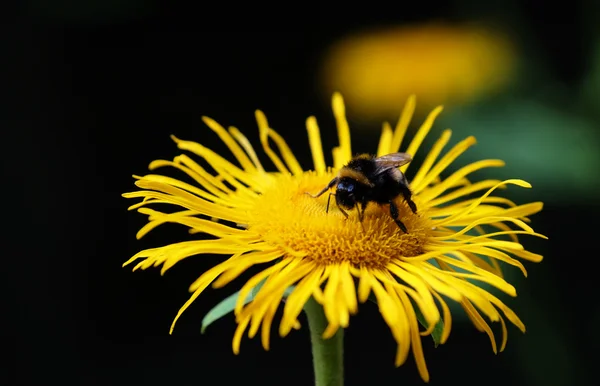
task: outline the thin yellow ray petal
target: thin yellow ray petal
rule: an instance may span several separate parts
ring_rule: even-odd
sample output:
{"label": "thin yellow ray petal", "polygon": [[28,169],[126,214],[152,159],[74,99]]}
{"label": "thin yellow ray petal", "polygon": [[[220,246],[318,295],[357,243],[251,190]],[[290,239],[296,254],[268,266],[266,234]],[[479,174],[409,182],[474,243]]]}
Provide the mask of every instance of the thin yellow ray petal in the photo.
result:
{"label": "thin yellow ray petal", "polygon": [[[156,160],[150,163],[149,168],[152,171],[161,167],[165,167],[167,166],[176,168],[181,171],[182,171],[191,177],[211,195],[219,198],[228,197],[229,190],[219,182],[217,181],[218,186],[211,182],[210,178],[214,179],[214,177],[208,173],[197,164],[197,170],[194,170],[184,165],[179,162],[163,160]],[[191,158],[189,161],[194,162]],[[176,161],[180,159],[176,157]],[[210,197],[205,197],[207,198],[212,200]]]}
{"label": "thin yellow ray petal", "polygon": [[273,250],[269,251],[264,251],[252,252],[242,255],[235,267],[233,267],[224,272],[213,284],[213,288],[221,288],[229,283],[252,266],[273,261],[281,257],[282,254],[280,250]]}
{"label": "thin yellow ray petal", "polygon": [[319,289],[317,286],[314,291],[312,297],[313,295],[313,297],[317,303],[322,304],[324,301],[324,297],[323,292],[320,287]]}
{"label": "thin yellow ray petal", "polygon": [[425,190],[419,195],[424,202],[431,201],[442,194],[442,193],[451,188],[469,174],[481,169],[491,167],[501,167],[505,165],[505,162],[501,160],[481,160],[465,166],[455,172],[435,186]]}
{"label": "thin yellow ray petal", "polygon": [[[218,176],[214,176],[185,154],[182,154],[174,157],[173,162],[178,165],[186,167],[207,183],[201,183],[203,187],[204,187],[213,194],[220,197],[228,195],[233,192],[230,188],[226,186]],[[149,165],[150,170],[154,170],[154,163],[159,161],[155,161]]]}
{"label": "thin yellow ray petal", "polygon": [[443,310],[443,316],[444,326],[441,338],[440,339],[440,344],[445,344],[450,334],[451,330],[452,320],[452,316],[449,308],[447,304],[441,296],[437,292],[433,291],[432,293],[437,300],[441,306]]}
{"label": "thin yellow ray petal", "polygon": [[306,126],[308,133],[309,141],[314,167],[317,175],[321,175],[325,173],[326,169],[326,165],[321,141],[320,130],[318,126],[316,118],[314,116],[310,116],[306,121]]}
{"label": "thin yellow ray petal", "polygon": [[337,326],[340,326],[339,316],[336,305],[336,296],[338,289],[340,275],[338,265],[327,265],[323,275],[327,277],[327,281],[323,293],[323,302],[322,304],[324,312],[330,324]]}
{"label": "thin yellow ray petal", "polygon": [[468,316],[472,322],[478,330],[483,331],[488,335],[494,354],[498,354],[497,347],[494,335],[490,327],[486,321],[482,318],[480,314],[466,298],[461,303]]}
{"label": "thin yellow ray petal", "polygon": [[233,154],[243,168],[245,170],[251,172],[256,170],[253,164],[246,154],[231,135],[218,123],[214,120],[203,115],[202,119],[207,126],[216,133],[219,137],[227,146]]}
{"label": "thin yellow ray petal", "polygon": [[282,319],[280,323],[279,334],[283,337],[287,335],[291,329],[293,324],[301,313],[304,306],[311,296],[315,288],[318,284],[325,268],[320,267],[305,276],[297,285],[292,293],[288,297],[285,304]]}
{"label": "thin yellow ray petal", "polygon": [[[136,185],[141,187],[140,183],[149,182],[154,182],[162,185],[163,186],[172,186],[193,194],[198,197],[202,197],[213,202],[221,204],[221,206],[226,206],[230,207],[235,206],[243,206],[247,207],[254,202],[248,198],[254,199],[257,195],[256,193],[248,189],[230,176],[227,172],[224,171],[220,174],[237,189],[235,194],[221,194],[218,199],[215,196],[209,195],[196,187],[183,182],[179,180],[159,175],[147,175],[143,177],[135,176],[133,177],[137,179]],[[171,194],[173,192],[168,192],[163,189],[157,189]]]}
{"label": "thin yellow ray petal", "polygon": [[[429,323],[435,324],[440,317],[437,307],[429,307],[435,304],[431,291],[422,279],[403,269],[396,265],[388,264],[387,268],[390,273],[392,273],[401,280],[414,288],[417,292],[420,298],[415,300],[419,305],[423,314]],[[376,273],[374,276],[379,278]]]}
{"label": "thin yellow ray petal", "polygon": [[338,92],[334,92],[332,99],[332,107],[337,126],[341,152],[341,162],[345,164],[352,158],[351,142],[349,126],[346,117],[345,107],[342,95]]}
{"label": "thin yellow ray petal", "polygon": [[[219,164],[207,161],[215,171],[219,178],[231,185],[233,189],[237,194],[244,193],[255,193],[247,187],[254,185],[250,178],[247,178],[250,174],[243,172],[241,172],[245,174],[236,176],[233,174],[226,168]],[[256,193],[252,195],[256,198]]]}
{"label": "thin yellow ray petal", "polygon": [[252,339],[256,336],[256,332],[257,333],[262,321],[264,316],[270,307],[272,303],[279,302],[281,301],[281,297],[277,298],[274,293],[274,295],[270,302],[263,302],[252,314],[251,318],[250,327],[248,330],[248,338]]}
{"label": "thin yellow ray petal", "polygon": [[443,256],[439,256],[435,259],[439,261],[443,261],[453,266],[454,266],[473,273],[453,272],[446,272],[446,274],[451,275],[455,277],[459,277],[477,280],[487,283],[495,287],[509,295],[515,297],[516,295],[516,288],[504,280],[489,272],[476,266],[466,264],[458,260]]}
{"label": "thin yellow ray petal", "polygon": [[[209,149],[202,147],[195,150],[199,156],[203,157],[206,162],[217,172],[218,176],[213,176],[204,171],[203,176],[216,186],[225,192],[230,194],[235,192],[223,183],[223,180],[234,186],[236,195],[242,193],[256,197],[255,191],[260,191],[265,180],[255,173],[248,173],[220,157],[213,157],[212,154],[216,154]],[[174,161],[183,163],[199,173],[203,170],[200,166],[184,155],[177,156]],[[240,183],[241,182],[247,186],[242,186]]]}
{"label": "thin yellow ray petal", "polygon": [[391,153],[390,149],[393,133],[391,126],[387,121],[383,123],[382,131],[379,142],[378,147],[377,153],[376,153],[378,157]]}
{"label": "thin yellow ray petal", "polygon": [[508,332],[507,328],[506,323],[504,320],[504,318],[500,317],[501,326],[502,332],[502,338],[501,345],[499,351],[499,352],[503,352],[505,349],[507,344],[508,336]]}
{"label": "thin yellow ray petal", "polygon": [[360,274],[357,276],[359,280],[358,291],[358,299],[361,304],[367,301],[371,290],[371,284],[370,275],[366,268],[360,266]]}
{"label": "thin yellow ray petal", "polygon": [[342,262],[340,273],[341,289],[343,292],[346,305],[350,313],[355,314],[358,309],[357,297],[355,284],[352,276],[348,268],[348,262]]}
{"label": "thin yellow ray petal", "polygon": [[491,272],[504,279],[504,275],[501,268],[499,263],[498,260],[491,258],[490,261],[491,266],[494,268]]}
{"label": "thin yellow ray petal", "polygon": [[226,260],[207,270],[189,286],[188,290],[193,293],[199,288],[208,285],[214,281],[213,273],[218,272],[219,275],[230,267],[235,265],[240,257],[242,256],[243,252],[237,252],[230,257]]}
{"label": "thin yellow ray petal", "polygon": [[382,283],[391,285],[394,289],[408,294],[413,300],[421,311],[426,320],[432,329],[439,320],[440,316],[439,311],[429,291],[425,298],[419,293],[406,285],[398,283],[394,277],[388,272],[375,271],[373,274],[375,278],[381,281]]}
{"label": "thin yellow ray petal", "polygon": [[[511,218],[507,216],[503,217],[490,216],[482,219],[476,220],[471,223],[455,233],[444,236],[439,236],[435,237],[436,241],[441,241],[445,240],[456,239],[460,236],[463,235],[478,225],[489,224],[491,220],[493,222],[510,220]],[[487,234],[479,236],[473,236],[466,239],[471,243],[478,240],[485,239],[491,239],[494,235],[503,234],[507,234],[513,232],[520,232],[518,231],[514,231],[510,230],[512,231],[496,232],[491,234]],[[512,219],[512,222],[519,226],[524,230],[520,233],[525,233],[538,235],[533,230],[533,229],[523,222],[516,219]],[[541,235],[539,236],[546,237]]]}
{"label": "thin yellow ray petal", "polygon": [[[518,206],[513,202],[503,197],[493,196],[489,196],[484,198],[470,214],[470,216],[477,215],[484,215],[503,214],[507,209]],[[444,218],[465,209],[478,200],[480,198],[475,198],[471,199],[467,199],[437,208],[429,208],[428,213],[431,218]],[[500,204],[508,206],[509,208],[504,207],[496,204]]]}
{"label": "thin yellow ray petal", "polygon": [[416,265],[411,263],[407,263],[400,261],[396,261],[389,264],[391,265],[393,264],[411,273],[416,276],[418,276],[435,290],[454,300],[458,302],[462,299],[462,294],[455,289],[441,281],[434,275],[431,274],[422,264]]}
{"label": "thin yellow ray petal", "polygon": [[238,298],[234,309],[234,313],[236,316],[239,315],[244,305],[245,300],[253,289],[263,280],[273,274],[274,274],[282,269],[290,263],[290,259],[283,259],[283,260],[267,268],[256,274],[245,283],[240,290]]}
{"label": "thin yellow ray petal", "polygon": [[447,273],[456,271],[446,263],[442,261],[438,261],[439,266],[445,270],[446,274],[439,273],[439,278],[451,284],[464,295],[462,300],[467,299],[474,304],[492,321],[497,321],[500,316],[497,310],[489,300],[483,295],[487,293],[480,288],[459,277],[454,277]]}
{"label": "thin yellow ray petal", "polygon": [[[225,220],[237,223],[246,223],[247,219],[242,211],[227,208],[201,199],[181,190],[177,195],[173,195],[154,191],[143,191],[130,192],[122,195],[126,198],[147,197],[154,198],[165,201],[171,204],[180,206],[184,208],[198,212],[200,214]],[[157,188],[156,183],[143,184],[152,189]],[[173,189],[165,188],[167,190],[173,191]]]}
{"label": "thin yellow ray petal", "polygon": [[253,163],[255,168],[260,172],[264,172],[264,169],[258,158],[256,153],[253,147],[249,141],[246,136],[243,135],[236,127],[230,126],[228,129],[230,134],[234,137],[246,152],[248,156],[249,156]]}
{"label": "thin yellow ray petal", "polygon": [[368,279],[371,283],[371,287],[376,297],[378,306],[381,313],[388,326],[395,326],[399,321],[400,315],[399,309],[397,305],[393,300],[388,292],[387,292],[379,281],[369,273]]}
{"label": "thin yellow ray petal", "polygon": [[288,261],[288,263],[279,270],[275,272],[273,272],[263,284],[259,292],[257,293],[253,302],[244,308],[243,312],[251,312],[254,305],[259,303],[265,299],[269,298],[271,292],[277,291],[283,287],[287,288],[302,278],[313,266],[308,262],[299,258],[292,258],[286,257],[282,261]]}
{"label": "thin yellow ray petal", "polygon": [[[146,205],[152,204],[156,204],[160,203],[165,204],[169,204],[169,202],[167,202],[147,197],[143,197],[142,201],[139,202],[135,204],[129,206],[127,209],[129,211],[133,210],[138,209]],[[121,195],[121,196],[126,198],[127,193],[125,193]],[[190,211],[196,214],[199,214],[194,211]]]}
{"label": "thin yellow ray petal", "polygon": [[146,258],[142,266],[138,265],[134,270],[139,267],[145,269],[151,266],[156,266],[168,259],[175,259],[180,260],[186,257],[202,253],[209,254],[230,254],[247,250],[248,246],[231,245],[230,243],[224,242],[220,239],[215,240],[197,240],[175,243],[161,247],[148,249],[138,252],[122,265],[125,266],[140,258]]}
{"label": "thin yellow ray petal", "polygon": [[[532,235],[534,231],[521,219],[516,218],[512,216],[498,216],[505,214],[506,209],[497,207],[479,205],[470,213],[447,222],[443,225],[455,227],[463,227],[472,224],[473,222],[482,220],[479,225],[486,225],[499,221],[511,223],[519,227]],[[437,218],[432,221],[433,226],[439,226],[439,223],[449,218],[451,216],[443,218]]]}
{"label": "thin yellow ray petal", "polygon": [[[190,250],[186,251],[186,253],[171,254],[167,257],[166,257],[160,272],[161,276],[165,274],[167,270],[171,268],[179,262],[188,257],[200,254],[230,254],[234,252],[230,246],[226,245],[216,246],[215,244],[211,249],[203,248],[199,251],[198,249]],[[247,249],[247,246],[245,247],[240,247],[239,250],[243,249],[244,253]],[[156,262],[153,266],[158,266],[160,262]],[[219,241],[224,241],[223,239],[219,239]]]}
{"label": "thin yellow ray petal", "polygon": [[[520,269],[524,276],[527,277],[527,273],[526,269],[521,262],[511,257],[507,254],[498,250],[493,249],[484,247],[477,251],[476,253],[489,257],[491,261],[495,260],[502,261],[508,264],[516,267]],[[494,272],[490,271],[494,276],[498,276]]]}
{"label": "thin yellow ray petal", "polygon": [[267,119],[264,113],[260,110],[256,110],[255,115],[259,130],[260,140],[264,151],[268,156],[276,167],[280,172],[285,174],[289,174],[289,172],[279,157],[270,147],[268,143],[269,133],[269,127]]}
{"label": "thin yellow ray petal", "polygon": [[[488,224],[488,225],[496,228],[501,230],[502,231],[512,231],[512,228],[511,228],[507,225],[501,222],[496,222],[498,223],[492,223]],[[519,242],[518,240],[518,236],[515,234],[508,234],[508,235],[513,242]],[[480,232],[484,236],[485,232],[482,228]]]}
{"label": "thin yellow ray petal", "polygon": [[512,323],[523,333],[527,330],[524,324],[516,314],[516,313],[509,308],[505,304],[492,294],[486,292],[484,294],[489,301],[495,306],[501,310],[507,318]]}
{"label": "thin yellow ray petal", "polygon": [[511,250],[511,253],[522,259],[529,261],[538,263],[542,261],[543,260],[543,256],[539,254],[537,254],[524,250],[518,250],[520,251],[515,250]]}
{"label": "thin yellow ray petal", "polygon": [[[415,256],[403,256],[402,259],[408,262],[421,261],[429,260],[429,259],[437,257],[446,253],[450,253],[456,250],[456,245],[449,243],[445,243],[446,245],[436,245],[433,243],[424,246],[425,253]],[[513,247],[522,249],[524,246],[509,241],[499,240],[494,240],[496,241],[483,242],[473,245],[466,244],[461,246],[461,251],[476,251],[480,246],[499,247]]]}
{"label": "thin yellow ray petal", "polygon": [[[456,251],[451,254],[454,256],[461,259],[462,261],[471,263],[478,267],[483,269],[499,277],[503,278],[502,273],[498,266],[496,266],[485,260],[474,253],[468,252]],[[490,261],[497,261],[490,257]]]}
{"label": "thin yellow ray petal", "polygon": [[303,170],[293,153],[283,138],[273,129],[269,129],[268,134],[273,140],[277,146],[279,151],[287,165],[290,171],[295,175],[303,175]]}
{"label": "thin yellow ray petal", "polygon": [[263,319],[261,331],[261,342],[265,350],[269,352],[270,346],[270,333],[273,319],[278,308],[279,303],[272,302],[270,305],[268,310]]}
{"label": "thin yellow ray petal", "polygon": [[505,209],[503,213],[504,216],[507,216],[521,218],[540,212],[543,208],[543,202],[533,202],[531,203],[525,204],[510,208]]}
{"label": "thin yellow ray petal", "polygon": [[241,342],[242,337],[250,321],[250,317],[246,317],[239,322],[234,334],[234,336],[232,342],[232,349],[234,354],[237,355],[239,354]]}
{"label": "thin yellow ray petal", "polygon": [[415,311],[406,293],[398,292],[399,295],[409,320],[411,337],[411,343],[413,355],[419,372],[422,378],[425,382],[429,382],[429,375],[424,356],[421,343],[421,338],[419,333],[419,329]]}
{"label": "thin yellow ray petal", "polygon": [[[548,240],[548,237],[542,234],[536,232],[532,232],[520,230],[510,230],[504,231],[494,232],[478,236],[463,235],[458,237],[454,240],[457,243],[470,243],[482,241],[488,241],[493,240],[494,237],[506,235],[510,236],[523,235],[528,235]],[[513,241],[511,236],[511,243],[516,241]],[[518,243],[518,238],[516,242]]]}
{"label": "thin yellow ray petal", "polygon": [[[423,188],[428,185],[438,176],[450,165],[463,153],[470,147],[476,143],[475,137],[471,136],[465,139],[457,144],[449,151],[444,155],[424,178],[422,183],[421,188]],[[419,189],[414,192],[418,193],[423,189]]]}
{"label": "thin yellow ray petal", "polygon": [[334,163],[334,169],[338,170],[339,169],[343,167],[348,161],[346,161],[342,151],[341,147],[337,146],[337,147],[332,148],[332,155]]}
{"label": "thin yellow ray petal", "polygon": [[[442,106],[437,106],[434,110],[430,112],[423,124],[421,126],[412,140],[406,151],[409,154],[414,158],[420,146],[432,127],[434,122],[438,115],[442,112],[443,108]],[[406,172],[411,163],[404,165],[399,169],[403,172]]]}
{"label": "thin yellow ray petal", "polygon": [[443,196],[441,196],[426,203],[425,205],[428,207],[435,207],[446,203],[456,199],[470,194],[484,189],[488,189],[502,182],[501,180],[484,180],[462,187],[451,192]]}
{"label": "thin yellow ray petal", "polygon": [[407,100],[395,128],[393,139],[389,149],[389,153],[394,153],[399,151],[401,145],[409,124],[412,119],[413,114],[415,110],[416,104],[416,99],[415,95],[410,95]]}
{"label": "thin yellow ray petal", "polygon": [[177,179],[160,175],[148,174],[141,177],[136,177],[140,180],[155,182],[166,185],[169,185],[181,189],[212,202],[227,206],[237,206],[236,200],[225,199],[217,197],[195,186],[186,183]]}
{"label": "thin yellow ray petal", "polygon": [[[421,191],[424,187],[425,189],[430,182],[423,182],[423,179],[427,174],[433,165],[439,155],[450,139],[452,131],[447,128],[436,142],[428,153],[426,157],[415,176],[411,182],[411,187],[414,192]],[[439,172],[437,176],[433,176],[432,181],[439,175]]]}
{"label": "thin yellow ray petal", "polygon": [[236,228],[213,221],[199,218],[191,216],[198,213],[192,211],[178,212],[169,214],[160,212],[147,208],[140,208],[138,212],[149,215],[149,222],[140,229],[136,235],[136,239],[140,239],[151,230],[160,225],[168,222],[173,223],[177,223],[194,229],[198,231],[219,237],[224,237],[233,235],[240,236],[245,240],[249,239],[249,231]]}
{"label": "thin yellow ray petal", "polygon": [[282,289],[283,287],[284,290],[303,278],[316,268],[313,262],[308,262],[302,261],[299,263],[292,262],[281,270],[273,279],[266,282],[256,296],[253,302],[247,305],[239,314],[242,315],[254,312],[255,308],[262,302],[271,297],[273,293]]}
{"label": "thin yellow ray petal", "polygon": [[205,280],[202,286],[196,288],[191,296],[184,304],[179,310],[171,325],[170,329],[169,334],[172,334],[176,323],[183,313],[198,297],[208,286],[221,272],[221,270],[214,270],[208,275],[206,274],[210,271],[205,272],[202,276],[205,276]]}
{"label": "thin yellow ray petal", "polygon": [[[511,257],[507,254],[499,250],[484,247],[479,250],[474,252],[479,254],[484,255],[496,260],[504,262],[508,264],[516,267],[520,269],[524,276],[527,277],[527,273],[526,269],[521,262]],[[512,252],[512,249],[503,249],[508,252]]]}
{"label": "thin yellow ray petal", "polygon": [[279,291],[273,292],[270,298],[262,303],[252,314],[252,318],[250,328],[248,334],[249,338],[253,338],[256,334],[262,322],[264,323],[264,318],[265,316],[273,306],[277,307],[281,302],[286,288],[281,288]]}
{"label": "thin yellow ray petal", "polygon": [[[509,209],[490,205],[483,205],[481,204],[471,210],[470,213],[442,225],[455,227],[460,226],[466,226],[477,220],[484,218],[488,219],[490,222],[495,220],[496,221],[511,222],[518,225],[523,229],[524,228],[518,224],[526,224],[530,221],[524,216],[516,216],[508,212],[509,216],[505,216]],[[519,211],[539,210],[535,205],[530,205],[528,203],[526,208],[518,208]],[[441,226],[437,223],[447,219],[450,217],[445,217],[443,218],[435,218],[432,225],[438,227]],[[452,210],[450,214],[455,214],[465,208],[458,208],[458,210]],[[525,225],[525,230],[530,229],[529,225]],[[487,223],[483,223],[482,225],[487,225]]]}
{"label": "thin yellow ray petal", "polygon": [[336,333],[340,327],[338,324],[335,324],[330,322],[325,330],[322,335],[323,340],[324,339],[329,339],[324,337],[329,337],[333,337]]}
{"label": "thin yellow ray petal", "polygon": [[394,288],[389,283],[385,283],[386,290],[387,290],[399,311],[398,315],[400,319],[399,323],[393,326],[389,326],[392,333],[397,344],[397,349],[395,361],[395,366],[398,367],[402,365],[407,359],[411,344],[410,331],[410,324],[403,304],[398,294],[398,289]]}
{"label": "thin yellow ray petal", "polygon": [[[511,184],[530,189],[531,185],[525,181],[517,179],[510,179],[502,182],[489,189],[486,193],[467,207],[439,222],[437,225],[441,225],[448,224],[457,220],[465,216],[470,212],[476,207],[497,188],[502,185],[507,185]],[[516,208],[507,209],[505,213],[515,209]]]}
{"label": "thin yellow ray petal", "polygon": [[349,324],[350,313],[347,306],[345,302],[344,295],[343,291],[341,287],[342,284],[340,280],[340,284],[336,292],[336,309],[338,312],[338,319],[342,328],[347,328]]}
{"label": "thin yellow ray petal", "polygon": [[248,185],[252,186],[255,180],[255,175],[247,173],[210,149],[195,142],[181,140],[174,136],[170,136],[176,143],[179,149],[189,151],[206,160],[213,168],[216,166],[220,166],[228,171],[228,173],[234,176]]}

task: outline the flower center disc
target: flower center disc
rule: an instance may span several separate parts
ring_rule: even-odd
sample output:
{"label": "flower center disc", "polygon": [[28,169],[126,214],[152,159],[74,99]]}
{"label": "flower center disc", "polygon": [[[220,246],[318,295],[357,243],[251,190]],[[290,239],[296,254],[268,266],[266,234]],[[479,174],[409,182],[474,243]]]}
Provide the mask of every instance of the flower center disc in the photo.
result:
{"label": "flower center disc", "polygon": [[359,223],[357,210],[350,210],[348,220],[337,207],[333,195],[326,213],[329,191],[318,198],[314,198],[305,193],[315,194],[322,190],[335,175],[318,176],[310,171],[298,177],[278,175],[273,179],[273,183],[258,199],[254,208],[249,212],[251,220],[248,229],[259,234],[265,241],[280,246],[287,254],[304,256],[325,265],[347,261],[356,266],[377,267],[384,267],[390,259],[416,256],[423,252],[423,246],[428,237],[428,218],[421,213],[416,215],[399,199],[400,220],[407,226],[408,234],[403,233],[389,215],[389,207],[370,202],[366,209],[363,224]]}

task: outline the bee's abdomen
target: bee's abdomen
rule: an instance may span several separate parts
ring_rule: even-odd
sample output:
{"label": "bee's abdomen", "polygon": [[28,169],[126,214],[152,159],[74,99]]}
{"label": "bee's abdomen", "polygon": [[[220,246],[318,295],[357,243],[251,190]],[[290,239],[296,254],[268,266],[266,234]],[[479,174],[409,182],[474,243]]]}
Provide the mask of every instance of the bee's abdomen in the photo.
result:
{"label": "bee's abdomen", "polygon": [[378,176],[377,177],[376,181],[372,181],[374,186],[371,191],[371,196],[372,200],[377,202],[381,204],[385,204],[399,196],[403,191],[403,186],[397,181],[386,173]]}

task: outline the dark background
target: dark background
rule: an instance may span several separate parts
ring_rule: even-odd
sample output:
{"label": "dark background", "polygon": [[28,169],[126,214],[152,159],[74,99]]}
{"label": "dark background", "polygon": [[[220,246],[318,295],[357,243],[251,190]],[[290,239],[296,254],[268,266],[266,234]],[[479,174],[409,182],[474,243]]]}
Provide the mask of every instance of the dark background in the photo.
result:
{"label": "dark background", "polygon": [[[489,20],[501,24],[518,37],[537,73],[512,94],[542,103],[546,108],[587,124],[589,138],[597,138],[597,101],[594,84],[597,8],[590,2],[492,2],[474,7],[463,1],[372,3],[315,6],[307,3],[275,3],[269,7],[245,7],[228,3],[194,3],[135,1],[44,2],[35,0],[20,3],[19,10],[2,27],[3,58],[2,87],[7,97],[2,107],[3,199],[7,212],[2,286],[8,303],[3,314],[3,358],[0,385],[74,384],[79,385],[182,385],[255,383],[265,385],[312,384],[310,346],[306,326],[282,340],[274,332],[271,351],[264,352],[258,339],[244,339],[239,357],[230,352],[235,323],[227,317],[200,334],[200,319],[218,301],[239,287],[239,281],[221,290],[208,290],[184,315],[172,336],[167,335],[171,320],[188,296],[187,287],[201,272],[219,261],[213,257],[190,258],[161,277],[158,269],[132,273],[120,264],[139,250],[182,239],[187,233],[167,227],[137,242],[134,234],[145,221],[144,216],[125,211],[129,203],[119,195],[133,188],[131,174],[143,174],[152,159],[175,157],[177,150],[168,137],[172,134],[223,149],[200,119],[205,113],[225,125],[234,124],[256,144],[255,108],[262,108],[275,128],[286,137],[304,166],[311,167],[303,121],[309,115],[316,114],[323,129],[334,123],[315,76],[321,56],[334,40],[366,26],[441,21]],[[436,349],[424,338],[425,354],[433,383],[553,385],[593,384],[592,355],[599,342],[596,325],[600,323],[593,265],[599,254],[594,246],[599,210],[595,193],[572,195],[559,176],[527,198],[549,201],[542,213],[533,217],[536,230],[550,236],[550,241],[526,240],[526,247],[546,256],[542,264],[527,264],[529,279],[518,281],[519,298],[508,301],[529,328],[525,336],[510,325],[507,351],[494,357],[486,337],[468,323],[457,321],[447,344]],[[413,359],[397,370],[393,366],[395,344],[376,307],[367,303],[353,320],[346,336],[346,384],[421,384]],[[598,164],[588,164],[580,172],[596,180]],[[334,145],[334,129],[322,135],[326,148]],[[569,163],[569,157],[556,153],[556,163]]]}

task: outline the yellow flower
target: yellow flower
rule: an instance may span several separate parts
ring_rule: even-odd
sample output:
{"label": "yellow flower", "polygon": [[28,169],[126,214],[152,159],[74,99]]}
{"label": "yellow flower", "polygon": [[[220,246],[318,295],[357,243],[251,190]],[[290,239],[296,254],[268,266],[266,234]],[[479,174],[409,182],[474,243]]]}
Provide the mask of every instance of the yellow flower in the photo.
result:
{"label": "yellow flower", "polygon": [[423,107],[428,108],[440,104],[469,102],[506,86],[513,77],[516,65],[516,50],[508,40],[499,34],[490,30],[471,26],[456,26],[441,24],[394,27],[368,31],[348,37],[333,45],[327,52],[323,66],[323,80],[327,94],[334,90],[340,90],[344,95],[347,103],[356,118],[386,120],[396,112],[397,106],[412,94],[418,94]]}
{"label": "yellow flower", "polygon": [[[143,190],[123,194],[128,198],[143,198],[142,202],[129,207],[149,216],[149,221],[137,234],[138,239],[161,224],[176,223],[188,227],[191,233],[211,234],[211,239],[195,239],[139,252],[124,265],[143,258],[133,269],[162,265],[162,273],[187,257],[200,254],[221,254],[226,256],[223,262],[202,274],[190,287],[191,297],[181,308],[173,323],[210,284],[216,288],[226,285],[252,266],[267,263],[264,269],[246,282],[241,289],[235,313],[238,324],[233,340],[233,352],[239,353],[241,337],[247,328],[251,338],[261,329],[262,344],[268,351],[270,331],[276,310],[282,305],[283,313],[278,332],[282,336],[299,327],[298,316],[311,296],[322,305],[329,324],[323,337],[332,337],[338,329],[348,327],[351,315],[373,294],[398,346],[395,365],[404,363],[411,348],[423,380],[429,379],[419,335],[429,335],[441,318],[444,322],[442,344],[449,337],[452,318],[446,301],[456,301],[463,307],[476,328],[488,334],[493,350],[497,351],[495,338],[485,318],[502,325],[501,351],[507,343],[505,317],[523,331],[525,327],[516,315],[495,296],[471,281],[486,283],[512,296],[516,296],[515,288],[503,279],[499,261],[526,270],[517,258],[538,263],[542,256],[526,251],[516,238],[519,233],[539,236],[528,224],[528,216],[541,210],[542,202],[519,205],[491,194],[497,189],[510,185],[531,187],[523,180],[488,180],[472,183],[466,177],[482,168],[503,166],[501,160],[484,160],[467,165],[444,178],[439,177],[455,159],[476,141],[473,137],[466,138],[441,155],[451,136],[450,130],[444,131],[410,182],[418,212],[414,214],[403,201],[399,202],[401,219],[409,233],[402,232],[389,215],[389,210],[374,204],[367,207],[362,225],[354,212],[348,219],[334,206],[326,214],[327,194],[316,199],[306,194],[320,191],[352,157],[351,138],[341,95],[333,94],[333,106],[340,144],[332,150],[333,168],[327,168],[316,119],[310,116],[306,122],[315,171],[304,171],[281,136],[271,129],[264,114],[256,110],[261,145],[278,171],[267,172],[246,137],[234,127],[225,129],[212,119],[204,117],[204,121],[227,145],[237,160],[237,165],[198,143],[173,138],[180,149],[193,152],[215,171],[210,172],[186,155],[178,155],[173,161],[157,160],[150,164],[151,170],[166,166],[174,167],[186,173],[196,184],[191,184],[165,176],[152,174],[137,178],[136,185]],[[410,97],[394,131],[388,124],[384,127],[376,154],[382,155],[399,151],[415,106],[415,99]],[[404,152],[415,155],[442,108],[438,107],[430,113]],[[179,209],[168,213],[147,208],[153,204],[171,204]],[[430,327],[427,331],[420,331],[416,314],[417,306]],[[265,282],[250,303],[243,304],[248,295],[260,282]],[[284,291],[293,284],[295,288],[283,305]],[[493,230],[487,234],[482,226]]]}

